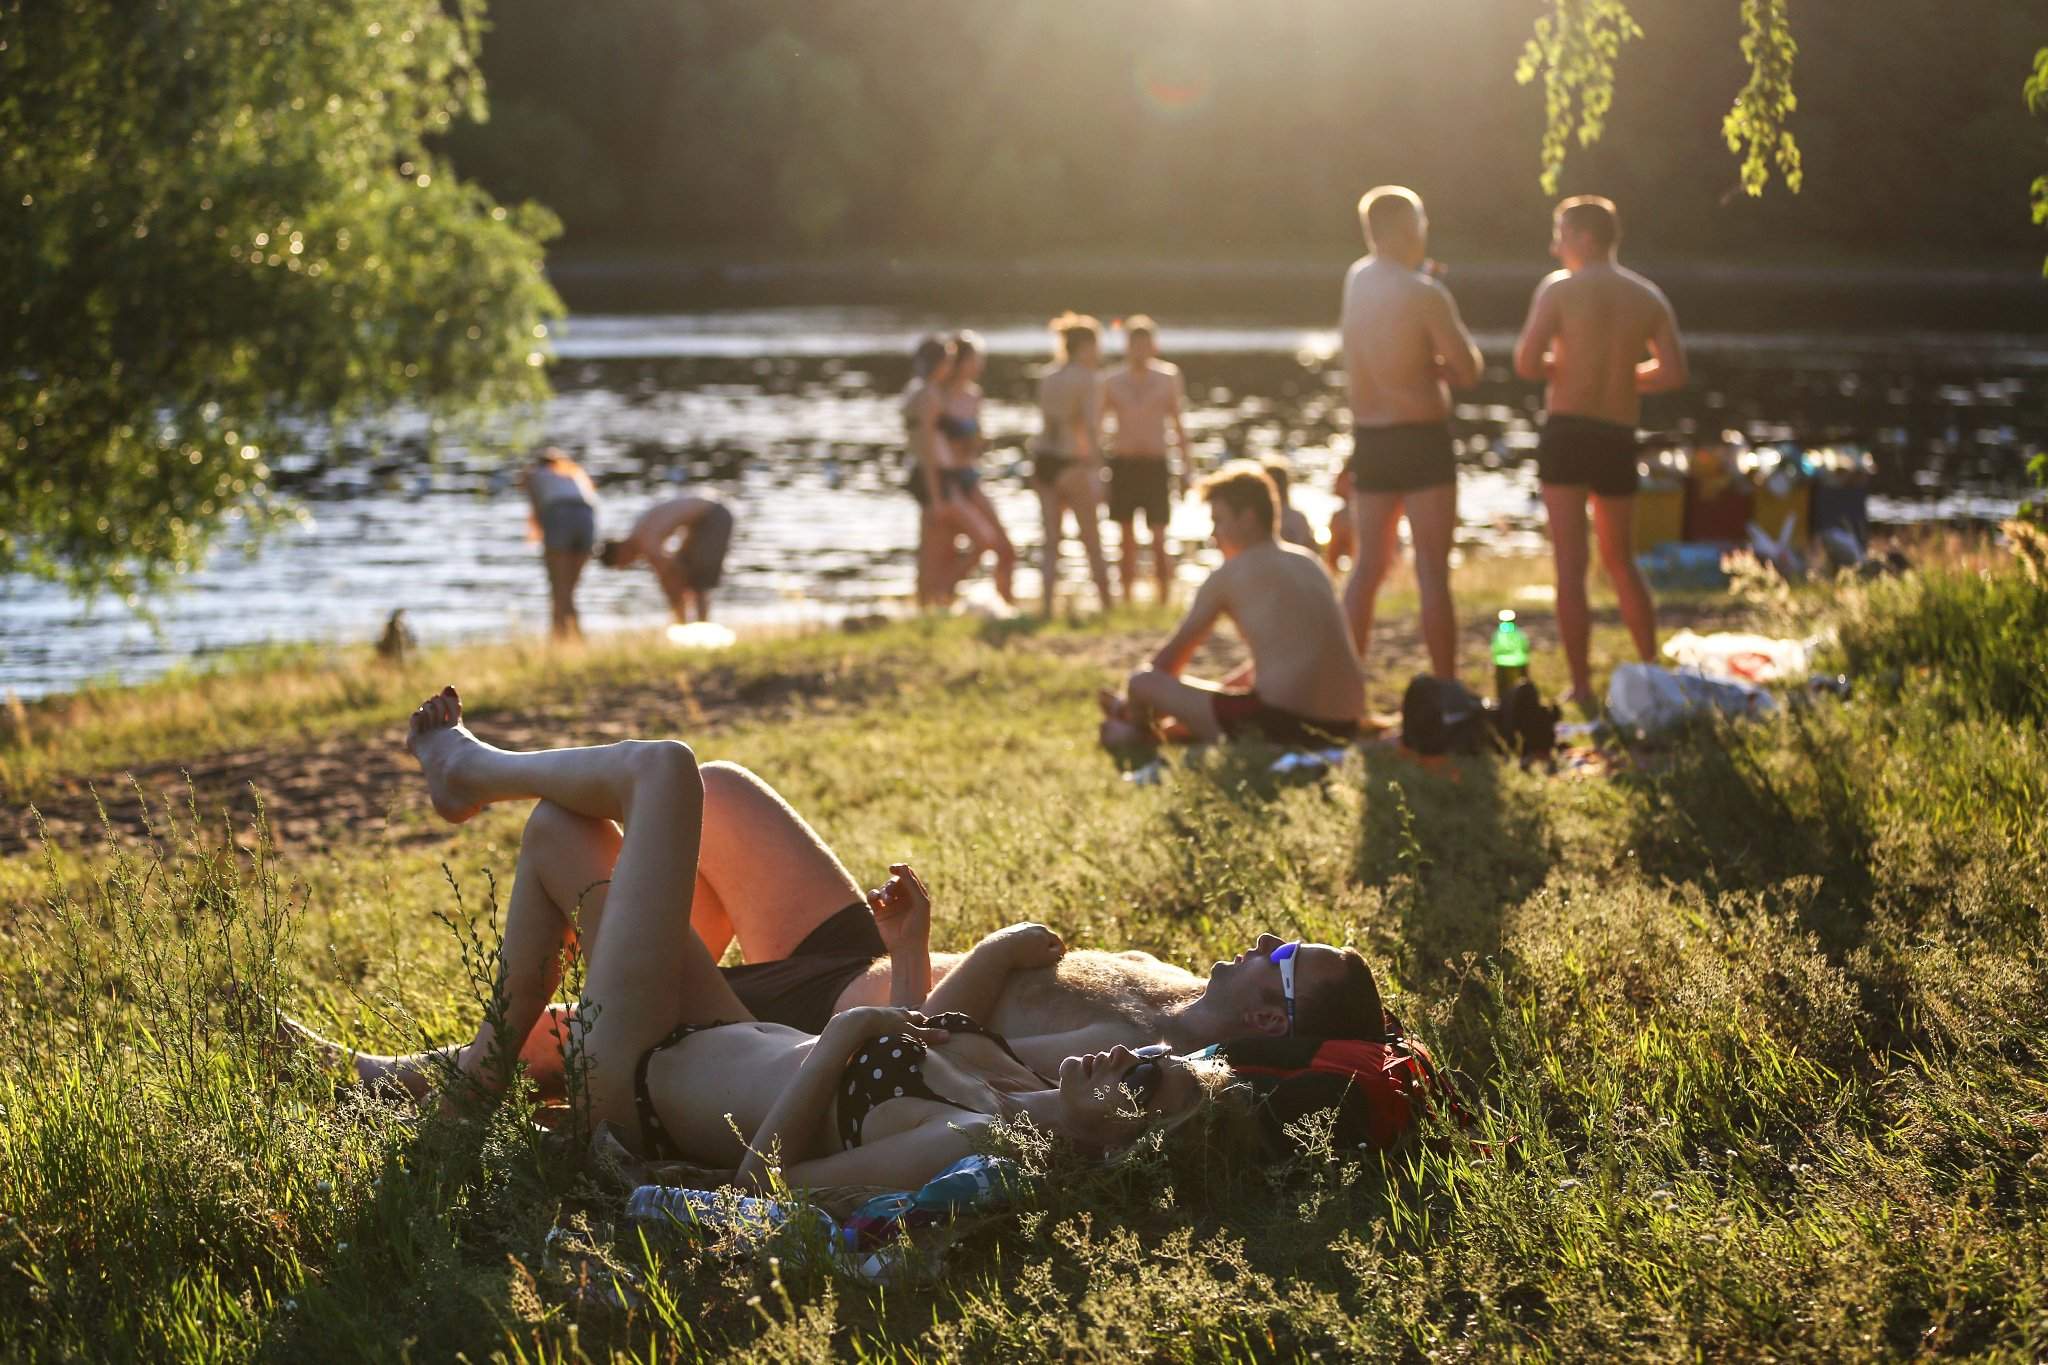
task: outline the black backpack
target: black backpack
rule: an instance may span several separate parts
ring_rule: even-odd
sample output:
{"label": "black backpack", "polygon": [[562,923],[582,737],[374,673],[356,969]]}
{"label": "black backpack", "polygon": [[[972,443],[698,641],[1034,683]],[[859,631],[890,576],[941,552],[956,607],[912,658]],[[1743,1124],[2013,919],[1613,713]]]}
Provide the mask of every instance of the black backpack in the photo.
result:
{"label": "black backpack", "polygon": [[1481,698],[1459,682],[1418,674],[1405,691],[1402,704],[1402,744],[1416,753],[1427,755],[1497,753],[1526,758],[1547,757],[1555,748],[1555,728],[1561,714],[1559,708],[1545,704],[1533,683],[1523,680],[1511,690],[1504,706]]}

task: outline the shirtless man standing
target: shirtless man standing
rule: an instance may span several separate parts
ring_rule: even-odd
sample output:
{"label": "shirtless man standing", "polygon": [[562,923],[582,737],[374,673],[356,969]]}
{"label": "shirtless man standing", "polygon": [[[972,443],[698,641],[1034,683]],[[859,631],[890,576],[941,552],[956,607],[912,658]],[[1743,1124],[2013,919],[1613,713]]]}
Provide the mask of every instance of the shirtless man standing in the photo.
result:
{"label": "shirtless man standing", "polygon": [[1042,375],[1038,388],[1042,430],[1033,447],[1032,484],[1040,497],[1043,522],[1042,567],[1043,615],[1052,616],[1057,593],[1059,554],[1065,516],[1072,512],[1102,609],[1107,612],[1114,604],[1100,536],[1100,424],[1102,389],[1098,369],[1099,325],[1094,318],[1069,312],[1050,322],[1057,341],[1054,368]]}
{"label": "shirtless man standing", "polygon": [[1539,284],[1515,352],[1515,370],[1524,379],[1546,381],[1547,412],[1538,452],[1538,471],[1553,544],[1557,619],[1571,677],[1571,697],[1583,710],[1596,706],[1589,665],[1588,551],[1585,512],[1590,493],[1599,552],[1639,659],[1656,660],[1655,606],[1634,559],[1632,521],[1640,395],[1678,389],[1687,382],[1687,365],[1672,309],[1658,287],[1614,259],[1619,235],[1615,205],[1605,198],[1583,195],[1558,205],[1551,250],[1564,267]]}
{"label": "shirtless man standing", "polygon": [[1356,558],[1343,600],[1360,660],[1368,656],[1376,595],[1398,550],[1397,523],[1405,511],[1413,543],[1422,631],[1435,675],[1452,679],[1456,673],[1456,636],[1448,564],[1456,518],[1454,447],[1449,429],[1450,388],[1475,385],[1481,374],[1481,358],[1447,289],[1432,276],[1426,254],[1428,222],[1419,196],[1400,186],[1383,186],[1366,193],[1358,207],[1370,253],[1352,265],[1344,285],[1341,327],[1353,427],[1351,514]]}
{"label": "shirtless man standing", "polygon": [[[1120,576],[1123,599],[1132,602],[1138,558],[1135,530],[1136,514],[1143,511],[1150,540],[1159,602],[1169,602],[1173,560],[1165,534],[1175,490],[1185,491],[1189,468],[1187,436],[1183,423],[1186,390],[1178,367],[1157,359],[1156,327],[1149,317],[1140,314],[1126,321],[1126,365],[1104,381],[1104,400],[1117,425],[1109,465],[1109,512],[1120,529]],[[1173,459],[1169,458],[1167,432],[1171,426]]]}
{"label": "shirtless man standing", "polygon": [[[623,538],[605,542],[598,555],[604,565],[617,569],[644,562],[656,576],[679,624],[689,622],[688,608],[694,603],[698,620],[708,620],[709,591],[718,586],[733,527],[733,515],[724,505],[702,497],[684,496],[657,503],[642,514]],[[681,543],[671,552],[669,542],[681,534]]]}
{"label": "shirtless man standing", "polygon": [[[1225,563],[1202,584],[1186,617],[1149,667],[1130,675],[1126,695],[1104,694],[1101,739],[1107,747],[1121,747],[1163,738],[1209,742],[1242,735],[1290,746],[1319,748],[1348,743],[1356,736],[1363,707],[1363,675],[1328,576],[1315,555],[1279,540],[1278,498],[1270,478],[1256,462],[1238,460],[1202,483]],[[1222,615],[1229,615],[1250,649],[1251,661],[1218,684],[1181,676],[1184,668]]]}

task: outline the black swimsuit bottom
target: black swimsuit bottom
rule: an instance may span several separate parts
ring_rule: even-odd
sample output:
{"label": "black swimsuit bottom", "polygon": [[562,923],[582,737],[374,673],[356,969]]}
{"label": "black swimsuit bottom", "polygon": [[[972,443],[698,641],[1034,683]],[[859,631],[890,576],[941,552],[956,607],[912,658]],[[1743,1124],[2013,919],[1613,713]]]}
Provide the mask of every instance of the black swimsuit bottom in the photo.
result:
{"label": "black swimsuit bottom", "polygon": [[[841,1076],[843,1087],[837,1097],[838,1133],[844,1150],[860,1146],[863,1120],[874,1107],[890,1099],[908,1097],[938,1102],[968,1112],[977,1112],[932,1090],[921,1072],[928,1047],[912,1033],[886,1033],[858,1046]],[[717,1021],[679,1026],[640,1055],[634,1071],[634,1098],[644,1156],[651,1160],[680,1160],[686,1157],[669,1136],[654,1105],[646,1079],[652,1056],[699,1031],[750,1021]],[[1009,1056],[1049,1087],[1055,1083],[1028,1066],[1001,1036],[964,1014],[952,1011],[928,1018],[927,1027],[988,1037]]]}

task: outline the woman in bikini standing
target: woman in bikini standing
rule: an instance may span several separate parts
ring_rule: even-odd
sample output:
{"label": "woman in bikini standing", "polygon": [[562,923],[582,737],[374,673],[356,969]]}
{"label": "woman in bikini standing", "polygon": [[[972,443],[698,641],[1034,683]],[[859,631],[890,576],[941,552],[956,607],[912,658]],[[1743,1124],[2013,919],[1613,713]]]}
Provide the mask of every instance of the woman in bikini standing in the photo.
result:
{"label": "woman in bikini standing", "polygon": [[940,387],[940,408],[936,427],[949,452],[949,464],[957,496],[950,510],[969,542],[968,552],[956,560],[952,588],[979,561],[983,553],[993,550],[995,557],[994,584],[1005,604],[1014,606],[1015,550],[982,483],[980,460],[985,444],[979,421],[983,395],[977,381],[985,365],[985,352],[978,334],[964,329],[952,337],[954,364],[949,378]]}
{"label": "woman in bikini standing", "polygon": [[1065,514],[1072,511],[1103,611],[1112,605],[1107,564],[1100,539],[1100,471],[1101,381],[1098,368],[1100,326],[1093,318],[1069,312],[1049,323],[1056,337],[1055,367],[1040,379],[1038,397],[1043,428],[1035,446],[1032,481],[1041,501],[1044,536],[1042,555],[1044,615],[1052,615],[1058,579],[1058,564]]}
{"label": "woman in bikini standing", "polygon": [[[485,1081],[501,1037],[523,1039],[537,1024],[559,981],[563,950],[580,940],[587,966],[578,1012],[590,1118],[615,1124],[642,1154],[738,1170],[738,1183],[765,1189],[779,1176],[793,1187],[865,1183],[913,1189],[974,1150],[977,1136],[998,1119],[1021,1116],[1092,1151],[1125,1145],[1153,1127],[1184,1121],[1231,1083],[1227,1066],[1123,1048],[1063,1060],[1054,1079],[1034,1073],[1003,1040],[954,1010],[993,997],[1004,971],[1053,962],[1064,949],[1049,929],[1026,925],[989,938],[925,1002],[932,1016],[899,1005],[850,1010],[834,1016],[820,1037],[752,1019],[689,924],[702,822],[703,785],[693,753],[682,743],[661,741],[520,753],[487,746],[461,725],[460,699],[451,687],[424,702],[410,722],[406,746],[420,762],[437,813],[459,823],[493,802],[545,799],[588,818],[620,822],[623,839],[601,916],[575,926],[552,908],[514,907],[502,945],[501,1009],[452,1060],[464,1072]],[[900,866],[890,888],[871,897],[894,936],[929,930],[929,900],[909,868]],[[914,955],[900,987],[916,990]],[[363,1063],[419,1063],[416,1059],[357,1059]]]}

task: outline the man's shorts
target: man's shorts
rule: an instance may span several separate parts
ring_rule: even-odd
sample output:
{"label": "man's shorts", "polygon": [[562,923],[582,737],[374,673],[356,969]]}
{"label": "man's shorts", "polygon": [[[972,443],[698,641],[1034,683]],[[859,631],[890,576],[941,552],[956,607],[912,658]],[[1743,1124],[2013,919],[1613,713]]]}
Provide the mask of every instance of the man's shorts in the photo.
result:
{"label": "man's shorts", "polygon": [[729,547],[734,521],[732,513],[722,504],[714,504],[690,530],[680,551],[679,558],[690,588],[699,591],[707,591],[718,586],[722,578],[722,567]]}
{"label": "man's shorts", "polygon": [[1456,481],[1455,450],[1447,422],[1425,422],[1353,429],[1353,451],[1348,464],[1355,490],[1362,493],[1407,493]]}
{"label": "man's shorts", "polygon": [[1543,425],[1537,455],[1539,482],[1546,484],[1586,486],[1596,495],[1607,497],[1632,496],[1638,489],[1637,438],[1634,427],[1575,415],[1551,415]]}
{"label": "man's shorts", "polygon": [[1171,480],[1168,462],[1164,456],[1125,455],[1112,457],[1109,462],[1109,485],[1108,504],[1110,520],[1120,523],[1132,523],[1140,511],[1144,514],[1148,530],[1157,531],[1165,527],[1171,515]]}
{"label": "man's shorts", "polygon": [[550,553],[590,554],[594,548],[596,524],[594,506],[581,500],[559,499],[543,505],[535,515],[541,531],[544,550]]}
{"label": "man's shorts", "polygon": [[1224,736],[1228,738],[1250,737],[1286,747],[1311,748],[1343,747],[1356,739],[1360,725],[1356,719],[1342,721],[1318,720],[1266,703],[1256,692],[1224,691],[1213,696],[1212,711]]}
{"label": "man's shorts", "polygon": [[787,959],[720,968],[738,998],[757,1019],[786,1025],[813,1034],[821,1033],[835,1011],[840,994],[887,952],[868,906],[857,901],[839,910],[805,937]]}

